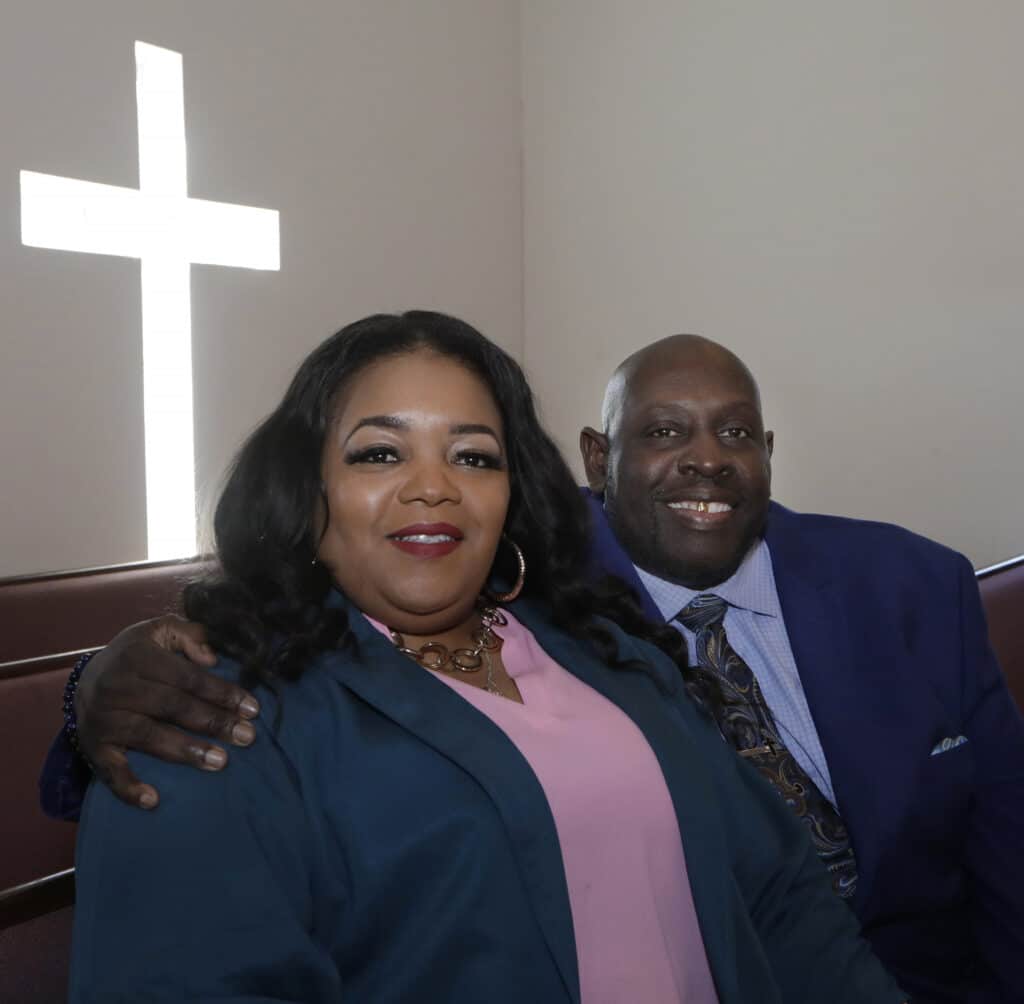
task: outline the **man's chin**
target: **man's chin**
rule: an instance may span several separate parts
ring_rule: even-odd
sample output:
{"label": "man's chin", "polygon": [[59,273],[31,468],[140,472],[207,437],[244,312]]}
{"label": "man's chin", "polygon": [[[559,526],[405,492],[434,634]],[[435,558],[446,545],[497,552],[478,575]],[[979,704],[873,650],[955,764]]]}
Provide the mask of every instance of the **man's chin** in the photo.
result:
{"label": "man's chin", "polygon": [[703,531],[679,532],[678,528],[662,528],[661,538],[663,542],[671,541],[675,546],[662,547],[657,562],[661,570],[654,573],[660,577],[694,590],[705,591],[720,585],[732,577],[761,536],[764,520],[758,525],[748,525],[741,527],[731,527],[725,532]]}
{"label": "man's chin", "polygon": [[740,562],[727,564],[723,563],[705,564],[691,561],[687,563],[680,561],[657,575],[669,581],[693,590],[706,591],[721,584],[730,578],[735,572]]}
{"label": "man's chin", "polygon": [[756,535],[740,541],[734,541],[732,546],[709,552],[694,548],[684,552],[667,552],[661,556],[662,571],[654,573],[661,577],[690,589],[702,591],[708,590],[725,582],[736,572],[758,537]]}
{"label": "man's chin", "polygon": [[678,583],[690,589],[698,591],[706,591],[711,590],[725,582],[734,574],[738,565],[721,566],[705,570],[696,570],[691,574],[687,576],[687,581]]}
{"label": "man's chin", "polygon": [[691,589],[703,591],[720,584],[730,578],[741,561],[726,561],[719,556],[715,557],[689,554],[685,555],[662,551],[655,555],[645,555],[639,560],[633,559],[639,567],[665,581]]}

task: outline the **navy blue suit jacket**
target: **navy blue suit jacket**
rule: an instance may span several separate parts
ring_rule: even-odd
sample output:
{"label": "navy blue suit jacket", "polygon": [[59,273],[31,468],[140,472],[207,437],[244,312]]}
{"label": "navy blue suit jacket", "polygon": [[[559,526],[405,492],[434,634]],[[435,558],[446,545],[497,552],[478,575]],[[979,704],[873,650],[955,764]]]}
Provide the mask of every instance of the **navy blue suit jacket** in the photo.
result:
{"label": "navy blue suit jacket", "polygon": [[[555,826],[542,789],[525,759],[501,730],[443,683],[402,655],[361,617],[354,617],[358,651],[327,653],[297,683],[281,685],[281,702],[263,690],[258,742],[233,754],[228,769],[211,775],[133,755],[139,773],[160,787],[162,803],[150,814],[122,805],[101,785],[92,785],[84,807],[78,850],[78,891],[71,984],[71,1004],[191,1000],[238,1004],[357,1001],[438,1004],[555,1004],[580,1001],[573,926]],[[802,828],[774,792],[724,744],[712,724],[683,696],[678,669],[661,652],[609,625],[624,659],[648,661],[650,671],[608,668],[591,649],[554,629],[522,600],[512,608],[554,659],[623,709],[644,733],[661,766],[678,817],[696,911],[721,1004],[886,1004],[903,998],[859,936],[854,918],[836,898]],[[282,708],[280,728],[269,726]]]}
{"label": "navy blue suit jacket", "polygon": [[[822,743],[842,815],[850,831],[860,871],[854,909],[877,953],[916,1001],[1003,1004],[1024,1001],[1024,724],[991,650],[973,571],[964,556],[893,525],[798,513],[772,503],[765,532],[786,627],[809,707]],[[601,505],[591,496],[597,566],[632,585],[650,618],[662,618],[605,520]],[[931,755],[944,738],[968,740]]]}

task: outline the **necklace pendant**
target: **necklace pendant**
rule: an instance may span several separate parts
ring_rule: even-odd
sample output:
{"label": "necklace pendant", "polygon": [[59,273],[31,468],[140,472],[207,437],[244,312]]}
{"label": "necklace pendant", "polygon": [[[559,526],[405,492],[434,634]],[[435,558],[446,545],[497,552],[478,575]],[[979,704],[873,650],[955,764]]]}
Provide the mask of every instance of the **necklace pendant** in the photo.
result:
{"label": "necklace pendant", "polygon": [[453,666],[460,671],[465,672],[475,672],[482,666],[482,656],[479,650],[463,649],[456,649],[451,655],[451,661]]}
{"label": "necklace pendant", "polygon": [[495,679],[494,668],[493,663],[488,652],[484,649],[483,656],[483,662],[486,668],[486,673],[485,690],[490,693],[504,697]]}

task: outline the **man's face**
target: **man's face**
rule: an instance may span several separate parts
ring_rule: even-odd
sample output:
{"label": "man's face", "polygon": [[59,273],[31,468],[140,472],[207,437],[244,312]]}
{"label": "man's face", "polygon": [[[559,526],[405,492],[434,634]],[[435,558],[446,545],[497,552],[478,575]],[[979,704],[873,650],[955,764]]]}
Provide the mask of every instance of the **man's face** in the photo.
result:
{"label": "man's face", "polygon": [[769,505],[772,434],[763,428],[757,392],[748,375],[728,357],[707,351],[662,353],[649,358],[627,381],[609,427],[609,439],[595,433],[583,433],[584,457],[591,489],[603,493],[610,525],[634,563],[661,578],[701,590],[717,585],[731,576],[763,529]]}

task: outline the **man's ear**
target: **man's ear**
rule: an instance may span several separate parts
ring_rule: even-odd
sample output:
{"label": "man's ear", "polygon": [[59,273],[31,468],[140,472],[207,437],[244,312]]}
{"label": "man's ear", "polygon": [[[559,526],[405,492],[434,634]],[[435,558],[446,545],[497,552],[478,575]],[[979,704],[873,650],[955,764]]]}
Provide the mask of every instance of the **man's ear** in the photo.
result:
{"label": "man's ear", "polygon": [[581,431],[579,444],[589,487],[596,494],[603,494],[607,480],[607,472],[609,441],[607,436],[590,427],[586,427]]}

